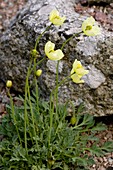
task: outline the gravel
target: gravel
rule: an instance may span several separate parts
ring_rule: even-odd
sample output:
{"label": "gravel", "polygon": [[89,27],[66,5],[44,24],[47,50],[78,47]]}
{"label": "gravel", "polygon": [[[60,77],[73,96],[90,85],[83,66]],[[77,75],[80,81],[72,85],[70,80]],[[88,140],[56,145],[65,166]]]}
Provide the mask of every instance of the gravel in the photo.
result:
{"label": "gravel", "polygon": [[[26,0],[0,0],[0,33],[1,33],[6,30],[10,22],[10,19],[15,16],[18,10],[22,9],[26,2]],[[95,157],[94,159],[96,163],[91,167],[90,166],[90,170],[113,170],[113,152],[106,155],[107,156],[99,157],[100,158]],[[8,103],[9,103],[9,98],[7,96],[5,88],[5,84],[0,82],[0,117],[2,117],[5,113],[6,115],[5,104]],[[106,141],[113,141],[113,123],[110,124],[106,126],[109,128],[107,130],[102,132],[103,133],[99,133],[96,135],[100,138],[100,142],[103,143]],[[14,94],[13,94],[14,96],[16,95]]]}

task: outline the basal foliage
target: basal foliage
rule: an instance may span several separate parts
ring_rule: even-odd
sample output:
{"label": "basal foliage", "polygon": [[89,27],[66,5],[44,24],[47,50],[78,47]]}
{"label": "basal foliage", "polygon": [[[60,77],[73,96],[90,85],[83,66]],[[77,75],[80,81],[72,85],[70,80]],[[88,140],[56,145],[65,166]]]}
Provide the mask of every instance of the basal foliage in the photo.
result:
{"label": "basal foliage", "polygon": [[[51,135],[51,141],[49,146],[48,141],[50,122],[50,118],[49,114],[50,110],[48,102],[42,101],[39,104],[39,110],[37,110],[36,96],[30,98],[33,106],[34,119],[35,120],[34,124],[36,131],[36,136],[35,138],[30,110],[29,101],[27,101],[28,119],[29,123],[26,130],[27,136],[27,141],[28,155],[26,152],[24,138],[24,106],[14,108],[15,112],[16,120],[16,126],[14,123],[12,115],[12,109],[8,106],[7,108],[8,114],[4,116],[2,120],[2,124],[0,128],[0,131],[3,136],[2,142],[0,144],[0,150],[1,154],[0,157],[0,161],[1,169],[7,170],[9,169],[28,170],[40,170],[61,169],[70,170],[73,168],[84,168],[88,169],[89,165],[94,164],[93,155],[100,156],[112,150],[113,144],[108,142],[101,146],[98,144],[100,143],[99,138],[95,137],[96,131],[101,131],[106,129],[106,126],[101,123],[96,125],[91,115],[85,114],[84,116],[76,115],[76,122],[73,127],[69,118],[67,121],[68,114],[67,109],[67,105],[58,105],[57,115],[53,112],[53,123]],[[16,130],[17,125],[18,129],[22,143],[20,144]],[[89,141],[93,141],[95,143],[90,147],[87,145]],[[88,156],[87,152],[90,152],[90,156]],[[37,139],[38,147],[36,141]]]}

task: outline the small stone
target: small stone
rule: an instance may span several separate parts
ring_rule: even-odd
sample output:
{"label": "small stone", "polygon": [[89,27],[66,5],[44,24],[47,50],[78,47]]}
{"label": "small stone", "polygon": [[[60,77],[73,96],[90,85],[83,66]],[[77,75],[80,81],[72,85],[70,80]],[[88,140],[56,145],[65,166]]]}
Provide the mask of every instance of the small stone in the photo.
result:
{"label": "small stone", "polygon": [[112,56],[111,54],[110,59],[113,59],[113,55]]}
{"label": "small stone", "polygon": [[113,158],[109,158],[108,161],[110,164],[113,164]]}
{"label": "small stone", "polygon": [[5,105],[1,103],[0,106],[0,113],[3,113],[5,110]]}

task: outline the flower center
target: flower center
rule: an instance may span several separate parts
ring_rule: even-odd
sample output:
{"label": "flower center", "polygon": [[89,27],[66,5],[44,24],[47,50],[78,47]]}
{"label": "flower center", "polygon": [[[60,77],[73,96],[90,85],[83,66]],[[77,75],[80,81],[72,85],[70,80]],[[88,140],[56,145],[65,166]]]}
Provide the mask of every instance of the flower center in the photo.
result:
{"label": "flower center", "polygon": [[55,16],[54,20],[55,19],[60,19],[60,16]]}
{"label": "flower center", "polygon": [[83,66],[79,63],[77,66],[77,68],[81,68]]}
{"label": "flower center", "polygon": [[93,27],[89,25],[87,26],[86,27],[85,31],[91,30],[92,28]]}

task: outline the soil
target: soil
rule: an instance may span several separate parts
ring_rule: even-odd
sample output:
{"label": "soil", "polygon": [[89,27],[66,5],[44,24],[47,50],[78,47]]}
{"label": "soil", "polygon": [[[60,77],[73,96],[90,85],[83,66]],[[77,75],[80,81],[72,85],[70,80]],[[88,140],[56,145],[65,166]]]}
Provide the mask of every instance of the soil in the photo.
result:
{"label": "soil", "polygon": [[113,31],[113,3],[108,4],[104,3],[95,4],[95,3],[90,5],[87,0],[80,0],[80,2],[76,4],[75,5],[75,11],[78,13],[88,16],[93,16],[95,19],[97,21],[106,29],[109,31]]}
{"label": "soil", "polygon": [[[82,0],[77,4],[75,4],[75,11],[79,13],[83,14],[87,16],[91,15],[92,16],[106,29],[110,31],[113,31],[113,4],[106,5],[100,4],[97,5],[93,4],[94,5],[90,6],[87,4],[87,0]],[[19,11],[25,5],[26,1],[27,0],[0,0],[0,34],[6,30],[9,24],[11,19],[16,15],[17,11]],[[90,166],[90,170],[113,170],[113,153],[110,153],[105,156],[97,158],[96,156],[94,159],[97,162],[91,168]],[[102,121],[107,124],[108,129],[107,130],[97,134],[97,135],[100,139],[101,144],[102,143],[106,141],[113,141],[113,117],[108,118],[108,117],[105,118],[101,117],[100,119],[96,118],[94,119],[98,122]],[[0,81],[0,115],[1,119],[0,119],[2,122],[2,117],[6,114],[6,110],[5,108],[7,103],[9,103],[9,98],[8,98],[6,90],[5,85],[4,83]],[[21,104],[16,98],[16,94],[13,92],[12,91],[12,95],[16,104],[18,105]],[[110,120],[110,121],[107,120],[111,119]]]}

